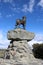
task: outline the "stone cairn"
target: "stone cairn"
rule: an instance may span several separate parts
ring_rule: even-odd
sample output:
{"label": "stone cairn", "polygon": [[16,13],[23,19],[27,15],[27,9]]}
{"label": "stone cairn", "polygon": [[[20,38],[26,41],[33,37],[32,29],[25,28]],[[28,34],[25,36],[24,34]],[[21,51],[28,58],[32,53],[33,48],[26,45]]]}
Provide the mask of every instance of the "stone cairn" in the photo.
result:
{"label": "stone cairn", "polygon": [[31,52],[29,48],[28,42],[32,40],[34,37],[34,33],[26,31],[26,30],[18,28],[18,29],[13,30],[9,31],[8,30],[7,36],[8,40],[12,40],[10,42],[10,44],[7,49],[5,53],[5,58],[8,59],[13,59],[18,62],[21,63],[19,62],[23,63],[19,65],[25,64],[23,65],[27,65],[29,61],[29,57],[31,57],[29,55]]}

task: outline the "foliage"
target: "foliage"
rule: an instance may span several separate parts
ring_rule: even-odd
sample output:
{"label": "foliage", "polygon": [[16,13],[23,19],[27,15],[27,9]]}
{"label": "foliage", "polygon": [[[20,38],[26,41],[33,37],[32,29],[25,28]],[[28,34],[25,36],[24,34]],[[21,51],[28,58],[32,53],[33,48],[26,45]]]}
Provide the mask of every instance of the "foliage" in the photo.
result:
{"label": "foliage", "polygon": [[38,44],[33,44],[33,49],[32,49],[34,57],[43,59],[43,43],[41,44],[36,43]]}

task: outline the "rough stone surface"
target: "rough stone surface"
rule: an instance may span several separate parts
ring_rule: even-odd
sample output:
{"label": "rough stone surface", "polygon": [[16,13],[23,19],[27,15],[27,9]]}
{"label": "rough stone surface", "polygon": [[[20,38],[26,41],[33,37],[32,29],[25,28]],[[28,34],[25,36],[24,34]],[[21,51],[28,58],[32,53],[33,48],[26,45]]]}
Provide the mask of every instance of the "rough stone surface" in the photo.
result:
{"label": "rough stone surface", "polygon": [[[28,41],[13,41],[12,45],[13,43],[13,47],[14,51],[11,50],[12,47],[9,48],[10,52],[8,53],[10,53],[10,57],[12,58],[8,59],[0,59],[0,65],[43,65],[43,60],[38,59],[34,58],[32,51],[27,42]],[[14,52],[15,50],[15,53],[12,57],[12,55]],[[11,55],[11,53],[12,53],[12,54]]]}
{"label": "rough stone surface", "polygon": [[[27,45],[27,41],[13,41],[12,45],[13,44],[13,48],[12,46],[9,48],[8,47],[9,51],[10,59],[13,59],[15,61],[22,62],[23,64],[22,65],[25,63],[27,65],[29,61],[30,55],[32,53],[30,49],[29,48],[28,43]],[[8,52],[5,56],[5,57],[7,60],[6,56],[7,57],[6,55],[8,55]],[[10,49],[14,48],[13,49],[13,50]],[[22,63],[20,63],[20,64],[21,64]]]}
{"label": "rough stone surface", "polygon": [[9,40],[15,39],[14,40],[16,39],[17,40],[29,40],[29,41],[33,39],[35,35],[33,34],[35,33],[29,32],[25,31],[27,30],[20,29],[17,29],[9,31],[8,32],[7,36]]}
{"label": "rough stone surface", "polygon": [[[8,49],[5,53],[5,58],[4,59],[0,59],[0,65],[43,65],[43,60],[37,59],[34,58],[32,51],[29,46],[28,43],[28,41],[32,40],[34,37],[34,33],[28,32],[26,30],[20,29],[16,29],[12,31],[9,31],[7,37],[8,35],[8,39],[12,41],[10,41],[10,46],[9,44]],[[9,57],[10,54],[10,59]],[[6,57],[7,57],[7,58],[6,59]]]}
{"label": "rough stone surface", "polygon": [[[25,61],[26,59],[24,60],[24,59],[22,61],[18,59],[18,60],[15,58],[15,59],[2,59],[2,58],[0,58],[0,65],[43,65],[43,60],[34,58],[34,56],[32,55],[32,53],[29,53],[29,55],[28,55],[28,60],[27,61],[28,63],[26,64],[26,61]],[[24,63],[22,61],[24,61]],[[30,48],[29,48],[30,49]],[[31,50],[30,51],[31,51]]]}

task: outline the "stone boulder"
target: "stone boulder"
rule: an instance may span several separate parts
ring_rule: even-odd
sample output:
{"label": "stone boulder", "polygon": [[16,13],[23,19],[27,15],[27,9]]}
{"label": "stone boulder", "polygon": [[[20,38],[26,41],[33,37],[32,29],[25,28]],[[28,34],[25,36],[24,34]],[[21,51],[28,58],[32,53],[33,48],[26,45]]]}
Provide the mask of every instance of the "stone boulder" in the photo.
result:
{"label": "stone boulder", "polygon": [[25,40],[29,41],[33,39],[35,35],[34,34],[34,33],[26,31],[27,30],[20,29],[17,29],[9,31],[8,32],[7,36],[8,40]]}
{"label": "stone boulder", "polygon": [[[9,52],[9,56],[7,53],[7,57],[9,57],[10,54],[10,59],[13,59],[15,64],[14,65],[28,65],[30,61],[31,58],[33,58],[32,51],[31,52],[30,48],[28,44],[28,41],[32,40],[34,37],[35,36],[34,33],[26,31],[26,30],[18,28],[18,29],[13,30],[9,31],[8,32],[7,36],[8,40],[12,40],[10,41],[10,45],[8,46]],[[6,56],[6,55],[5,54],[5,56]],[[17,62],[17,63],[16,64],[16,62]],[[18,63],[19,63],[20,64],[18,64]]]}

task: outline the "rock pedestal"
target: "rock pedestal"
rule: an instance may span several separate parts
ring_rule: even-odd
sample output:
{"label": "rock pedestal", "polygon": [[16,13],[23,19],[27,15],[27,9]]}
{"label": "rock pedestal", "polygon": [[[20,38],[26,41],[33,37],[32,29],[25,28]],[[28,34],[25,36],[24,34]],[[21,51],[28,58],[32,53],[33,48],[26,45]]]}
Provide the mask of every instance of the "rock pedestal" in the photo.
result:
{"label": "rock pedestal", "polygon": [[15,40],[21,41],[19,40],[23,41],[21,40],[31,41],[34,37],[35,36],[34,33],[26,31],[27,30],[21,29],[16,29],[14,30],[8,31],[8,32],[7,36],[8,40],[14,40],[17,41]]}
{"label": "rock pedestal", "polygon": [[[7,34],[8,40],[12,40],[10,41],[10,45],[8,46],[8,49],[9,51],[8,51],[9,56],[7,54],[5,54],[5,58],[8,56],[9,57],[8,59],[14,59],[15,62],[18,62],[20,65],[28,65],[29,62],[29,58],[31,58],[30,54],[31,54],[31,51],[28,45],[28,41],[31,41],[34,38],[34,33],[28,32],[26,30],[23,30],[23,29],[15,29],[15,30],[8,31],[8,34]],[[10,57],[9,56],[10,56]]]}

